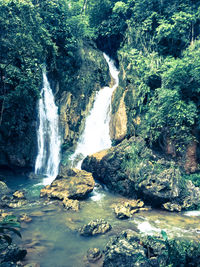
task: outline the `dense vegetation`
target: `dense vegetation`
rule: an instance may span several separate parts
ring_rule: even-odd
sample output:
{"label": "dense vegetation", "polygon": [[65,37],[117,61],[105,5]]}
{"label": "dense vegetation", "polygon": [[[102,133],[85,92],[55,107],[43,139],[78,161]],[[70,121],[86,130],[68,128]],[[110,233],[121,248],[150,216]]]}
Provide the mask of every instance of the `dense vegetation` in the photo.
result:
{"label": "dense vegetation", "polygon": [[[121,1],[114,4],[111,15],[102,22],[98,29],[98,38],[104,34],[112,43],[113,33],[108,32],[113,22],[115,25],[114,32],[121,41],[120,45],[117,49],[117,56],[120,63],[121,73],[120,87],[115,95],[115,102],[113,112],[117,110],[122,93],[126,90],[125,102],[128,115],[128,136],[137,135],[142,135],[153,148],[166,152],[171,145],[170,152],[171,156],[178,158],[183,158],[188,147],[193,142],[197,143],[197,148],[196,152],[199,162],[199,147],[198,143],[200,131],[199,111],[200,99],[199,61],[200,45],[199,41],[200,21],[200,1],[139,1]],[[103,25],[107,27],[103,34],[102,30]],[[116,17],[119,19],[120,23],[115,24]],[[126,30],[122,32],[122,24]]]}
{"label": "dense vegetation", "polygon": [[[125,103],[128,120],[127,125],[127,138],[142,138],[143,145],[132,142],[130,150],[123,158],[119,157],[117,168],[119,174],[120,186],[124,186],[122,177],[126,175],[141,183],[150,177],[161,180],[171,172],[180,183],[181,193],[185,194],[186,180],[192,180],[195,186],[200,187],[199,165],[200,161],[200,55],[200,0],[50,0],[1,0],[0,5],[0,166],[13,167],[33,167],[36,153],[36,135],[37,105],[42,85],[42,66],[46,64],[49,79],[58,103],[62,103],[61,94],[66,91],[65,98],[73,103],[75,108],[71,111],[63,111],[65,118],[68,114],[81,113],[80,117],[71,121],[68,131],[72,128],[77,132],[81,129],[80,122],[85,116],[85,109],[94,88],[95,79],[99,75],[101,63],[99,59],[95,75],[91,76],[89,72],[92,64],[83,57],[86,53],[90,54],[91,50],[84,49],[88,44],[96,51],[96,46],[116,60],[120,71],[120,82],[114,97],[112,110],[114,114],[118,109],[121,99],[125,92]],[[191,250],[190,245],[177,243],[168,244],[169,252],[172,258],[169,264],[175,264],[177,255],[181,258],[179,263],[186,266]],[[13,229],[4,224],[1,230],[0,240],[6,241],[6,247],[12,241],[7,229],[12,233]],[[77,141],[78,135],[67,137],[63,144],[64,153],[73,146],[74,136]],[[111,158],[111,169],[115,177],[117,172],[113,172],[113,158]],[[82,67],[86,71],[81,73],[79,78],[79,72]],[[93,54],[93,63],[98,61]],[[120,156],[121,151],[117,151],[116,156]],[[132,189],[129,182],[127,189]],[[199,250],[194,252],[199,256]],[[59,88],[55,87],[59,81]]]}
{"label": "dense vegetation", "polygon": [[[1,91],[0,96],[1,109],[0,120],[1,127],[0,136],[1,143],[5,143],[8,139],[18,141],[24,138],[24,133],[31,132],[32,123],[36,118],[36,105],[41,86],[41,72],[42,64],[46,63],[52,80],[58,80],[60,84],[60,90],[73,90],[74,75],[83,63],[80,54],[86,40],[94,40],[99,48],[105,51],[118,61],[121,69],[120,86],[115,96],[113,112],[117,109],[119,102],[124,90],[126,90],[125,100],[128,117],[128,130],[127,137],[134,135],[142,135],[152,147],[165,151],[170,144],[172,148],[171,157],[182,157],[192,141],[197,143],[197,155],[199,147],[198,142],[200,134],[199,108],[200,104],[200,70],[199,66],[200,48],[200,42],[198,38],[200,31],[200,1],[186,0],[167,1],[163,0],[126,0],[122,1],[100,0],[55,0],[51,1],[29,0],[7,0],[0,3],[0,87]],[[28,138],[27,144],[32,139]]]}

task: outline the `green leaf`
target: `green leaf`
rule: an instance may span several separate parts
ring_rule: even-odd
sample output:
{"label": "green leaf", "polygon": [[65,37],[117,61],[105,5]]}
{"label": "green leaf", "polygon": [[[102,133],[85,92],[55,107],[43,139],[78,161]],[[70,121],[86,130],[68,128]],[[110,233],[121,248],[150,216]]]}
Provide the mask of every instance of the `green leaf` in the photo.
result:
{"label": "green leaf", "polygon": [[168,237],[166,232],[163,230],[161,230],[161,234],[164,240],[164,241],[168,241]]}

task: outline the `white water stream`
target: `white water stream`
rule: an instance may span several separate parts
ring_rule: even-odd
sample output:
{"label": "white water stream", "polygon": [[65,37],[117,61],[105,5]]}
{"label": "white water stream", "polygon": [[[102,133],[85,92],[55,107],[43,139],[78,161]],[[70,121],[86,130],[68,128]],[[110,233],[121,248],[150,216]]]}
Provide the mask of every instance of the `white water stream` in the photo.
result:
{"label": "white water stream", "polygon": [[46,74],[46,70],[44,67],[43,72],[43,87],[41,91],[41,97],[39,101],[39,125],[37,134],[38,146],[38,154],[36,159],[35,168],[35,172],[36,174],[45,176],[43,183],[45,185],[49,184],[57,177],[60,160],[60,146],[61,144],[59,134],[59,127],[58,123],[59,119],[58,114],[58,109],[55,103],[54,96],[48,81]]}
{"label": "white water stream", "polygon": [[111,141],[109,133],[109,128],[111,105],[111,99],[113,91],[117,88],[119,81],[118,76],[119,72],[116,68],[113,61],[104,53],[104,58],[108,64],[110,73],[114,80],[114,84],[112,88],[108,87],[103,88],[98,92],[97,92],[93,107],[90,112],[90,113],[86,119],[86,122],[84,131],[78,142],[78,144],[74,154],[70,158],[73,163],[77,168],[81,168],[82,159],[88,155],[111,147]]}

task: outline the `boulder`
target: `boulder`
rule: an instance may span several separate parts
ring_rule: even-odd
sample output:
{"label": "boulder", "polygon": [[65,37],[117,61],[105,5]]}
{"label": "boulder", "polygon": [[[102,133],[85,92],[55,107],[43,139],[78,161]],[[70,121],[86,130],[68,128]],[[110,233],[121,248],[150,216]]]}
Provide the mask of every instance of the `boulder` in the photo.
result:
{"label": "boulder", "polygon": [[112,191],[119,193],[123,195],[132,197],[136,196],[135,192],[134,183],[130,180],[128,176],[123,169],[122,164],[124,157],[125,151],[130,148],[130,142],[126,140],[121,142],[118,146],[110,148],[111,149],[101,151],[92,155],[87,156],[83,161],[81,168],[87,171],[92,172],[94,178],[98,179],[102,182]]}
{"label": "boulder", "polygon": [[174,212],[172,211],[180,212],[182,209],[181,205],[180,205],[176,203],[168,202],[163,204],[163,208],[169,211],[171,211]]}
{"label": "boulder", "polygon": [[179,203],[172,201],[173,202],[168,202],[163,204],[163,208],[169,211],[175,211],[180,212],[181,210],[194,209],[199,206],[200,200],[200,189],[199,187],[195,187],[191,180],[189,180],[185,182],[185,186],[183,190],[182,194],[180,194],[180,198],[178,202]]}
{"label": "boulder", "polygon": [[104,234],[110,230],[112,229],[111,225],[102,219],[99,219],[91,221],[86,225],[85,225],[79,229],[80,234],[84,236],[92,236],[100,234]]}
{"label": "boulder", "polygon": [[104,183],[110,190],[131,198],[141,198],[153,207],[160,207],[165,203],[169,202],[181,205],[183,210],[189,207],[200,205],[200,189],[194,186],[192,182],[184,184],[180,169],[174,162],[165,159],[148,148],[144,140],[140,137],[132,137],[128,140],[124,140],[116,146],[92,155],[87,156],[84,160],[81,167],[87,171],[92,172],[93,177]]}
{"label": "boulder", "polygon": [[80,204],[78,200],[74,200],[66,198],[65,198],[62,203],[63,203],[63,206],[68,210],[78,211],[80,208]]}
{"label": "boulder", "polygon": [[200,205],[200,188],[195,186],[192,182],[193,181],[188,180],[187,182],[186,180],[185,192],[186,196],[182,198],[182,209],[195,208]]}
{"label": "boulder", "polygon": [[[181,188],[180,181],[181,175],[179,169],[167,168],[166,168],[159,173],[153,172],[149,175],[146,178],[146,179],[141,182],[140,181],[137,185],[138,187],[146,197],[150,197],[155,199],[159,199],[163,201],[165,200],[169,200],[174,199],[180,196],[180,192]],[[163,160],[159,160],[157,163],[162,165]]]}
{"label": "boulder", "polygon": [[120,219],[124,219],[132,217],[134,213],[138,212],[144,206],[144,202],[140,200],[131,200],[115,205],[114,210],[116,217]]}
{"label": "boulder", "polygon": [[107,245],[104,251],[104,256],[105,254],[103,265],[105,267],[122,267],[120,266],[127,267],[133,267],[137,266],[139,267],[160,266],[167,266],[167,249],[162,239],[158,237],[155,239],[151,237],[146,237],[141,238],[138,234],[131,230],[124,231],[116,237],[112,239]]}
{"label": "boulder", "polygon": [[82,199],[86,198],[89,193],[93,190],[95,183],[92,174],[85,171],[80,170],[76,169],[67,169],[69,170],[65,170],[65,174],[63,170],[62,170],[55,180],[49,185],[43,188],[40,192],[40,196],[43,197],[54,198],[58,199],[63,200],[67,198],[72,199]]}
{"label": "boulder", "polygon": [[99,248],[92,248],[88,250],[87,253],[87,258],[88,262],[93,263],[94,263],[99,260],[102,256],[102,254]]}

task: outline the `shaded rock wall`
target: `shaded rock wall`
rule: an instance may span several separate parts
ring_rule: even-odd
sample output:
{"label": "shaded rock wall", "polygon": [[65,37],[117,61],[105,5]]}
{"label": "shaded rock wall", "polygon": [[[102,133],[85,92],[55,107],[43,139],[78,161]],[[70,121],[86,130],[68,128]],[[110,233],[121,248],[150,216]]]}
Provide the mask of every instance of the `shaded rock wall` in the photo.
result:
{"label": "shaded rock wall", "polygon": [[[111,114],[110,129],[110,135],[111,139],[115,141],[119,141],[123,140],[126,136],[127,132],[127,119],[126,108],[124,100],[125,94],[127,92],[124,92],[119,104],[118,110],[115,112]],[[115,97],[112,97],[112,102],[114,98]],[[115,95],[115,92],[114,93]]]}
{"label": "shaded rock wall", "polygon": [[141,138],[132,137],[128,140],[124,140],[118,145],[107,150],[86,157],[82,164],[82,169],[93,173],[94,178],[95,178],[106,184],[109,189],[113,191],[132,198],[140,197],[141,198],[153,206],[161,207],[165,203],[169,202],[179,205],[180,209],[185,209],[197,206],[200,204],[200,189],[194,186],[191,181],[187,184],[182,177],[180,169],[176,166],[175,162],[166,160],[156,154],[150,149],[146,145],[145,141]]}

